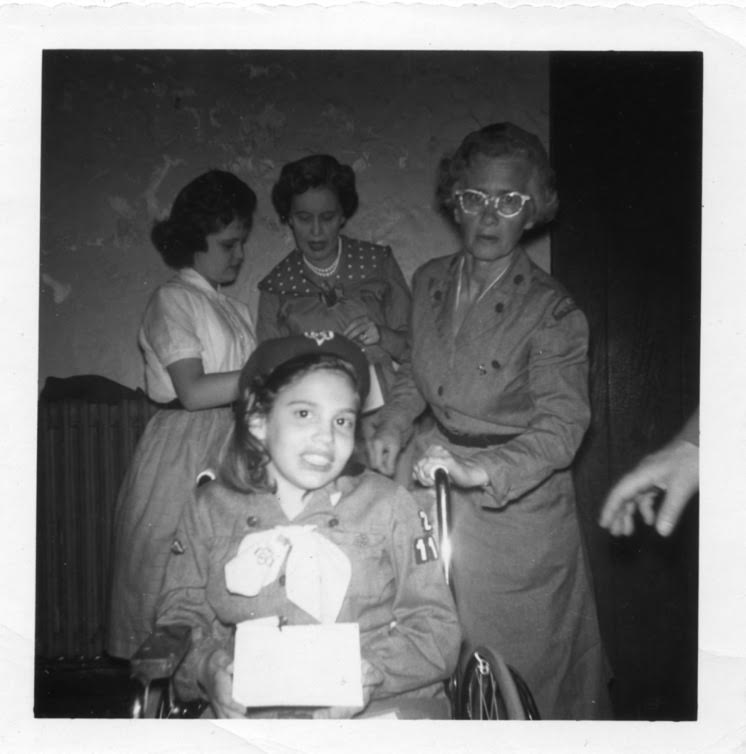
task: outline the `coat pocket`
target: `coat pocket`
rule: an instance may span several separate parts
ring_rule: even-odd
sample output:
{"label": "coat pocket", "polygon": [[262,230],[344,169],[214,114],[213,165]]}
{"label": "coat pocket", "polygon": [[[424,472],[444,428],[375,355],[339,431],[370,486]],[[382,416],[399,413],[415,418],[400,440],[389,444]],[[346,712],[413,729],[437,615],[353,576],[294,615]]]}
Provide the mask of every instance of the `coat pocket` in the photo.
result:
{"label": "coat pocket", "polygon": [[387,546],[387,538],[383,535],[368,531],[350,530],[336,530],[329,533],[328,538],[345,552],[351,562],[351,578],[347,594],[348,599],[367,601],[382,601],[394,593],[394,574]]}

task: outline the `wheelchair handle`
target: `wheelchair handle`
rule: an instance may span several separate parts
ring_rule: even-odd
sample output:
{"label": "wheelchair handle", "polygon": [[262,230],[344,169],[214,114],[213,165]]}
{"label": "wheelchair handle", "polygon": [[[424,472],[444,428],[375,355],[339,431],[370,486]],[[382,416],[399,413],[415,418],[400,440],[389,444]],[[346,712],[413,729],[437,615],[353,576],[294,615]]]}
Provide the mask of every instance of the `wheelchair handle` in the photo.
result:
{"label": "wheelchair handle", "polygon": [[439,529],[440,553],[443,565],[445,579],[453,593],[452,576],[452,548],[450,535],[451,519],[451,509],[450,480],[447,470],[443,467],[437,467],[434,473],[438,525]]}

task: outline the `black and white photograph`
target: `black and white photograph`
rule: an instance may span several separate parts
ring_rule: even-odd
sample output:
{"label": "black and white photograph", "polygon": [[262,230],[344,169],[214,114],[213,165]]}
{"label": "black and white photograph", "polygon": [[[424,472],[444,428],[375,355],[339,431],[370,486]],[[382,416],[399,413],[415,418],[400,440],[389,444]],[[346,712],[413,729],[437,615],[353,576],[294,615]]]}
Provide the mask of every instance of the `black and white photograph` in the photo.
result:
{"label": "black and white photograph", "polygon": [[[500,745],[542,750],[621,751],[737,750],[744,737],[727,724],[743,696],[742,587],[739,482],[743,419],[738,288],[742,265],[737,197],[732,180],[745,145],[727,136],[740,118],[734,75],[712,73],[732,47],[672,8],[654,19],[648,7],[603,17],[607,45],[570,33],[559,9],[540,9],[550,24],[532,36],[537,8],[489,45],[480,23],[519,19],[498,8],[431,8],[287,9],[269,18],[235,10],[212,18],[184,7],[184,34],[164,31],[174,9],[141,9],[117,42],[111,7],[89,27],[59,24],[60,43],[37,34],[28,142],[38,165],[18,183],[17,201],[27,207],[24,272],[7,277],[32,318],[5,314],[7,333],[34,341],[32,365],[13,349],[16,449],[26,460],[20,478],[9,472],[7,497],[22,494],[27,540],[21,548],[26,619],[19,751],[95,745],[94,727],[109,726],[112,751],[134,751],[141,718],[169,718],[159,742],[184,719],[220,748],[262,751],[489,751]],[[395,17],[439,29],[430,44],[424,31],[390,39]],[[289,19],[314,31],[313,44],[291,40]],[[237,33],[257,19],[278,34]],[[645,18],[652,30],[633,42],[629,32]],[[377,40],[349,24],[369,22]]]}

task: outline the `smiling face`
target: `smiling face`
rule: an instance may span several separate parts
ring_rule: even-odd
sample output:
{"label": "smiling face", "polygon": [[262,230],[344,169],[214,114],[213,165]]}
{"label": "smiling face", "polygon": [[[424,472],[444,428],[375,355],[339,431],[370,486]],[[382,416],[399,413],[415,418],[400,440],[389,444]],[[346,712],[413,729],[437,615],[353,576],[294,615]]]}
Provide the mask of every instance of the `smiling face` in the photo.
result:
{"label": "smiling face", "polygon": [[[508,258],[516,247],[525,230],[533,226],[533,201],[528,201],[517,215],[507,218],[500,216],[492,204],[476,214],[466,214],[456,202],[454,217],[460,228],[464,250],[476,260],[490,262]],[[523,159],[512,157],[489,157],[478,153],[455,189],[475,189],[494,196],[510,192],[531,193],[532,166]]]}
{"label": "smiling face", "polygon": [[338,234],[346,221],[338,197],[330,188],[320,186],[293,197],[288,218],[288,224],[292,229],[297,247],[308,261],[315,265],[323,267],[333,263],[338,251]]}
{"label": "smiling face", "polygon": [[337,369],[319,368],[300,377],[282,388],[278,393],[268,415],[254,417],[250,423],[251,431],[264,445],[271,459],[267,467],[268,479],[275,483],[280,499],[296,499],[311,490],[321,488],[339,476],[353,452],[359,398],[350,377]]}
{"label": "smiling face", "polygon": [[206,235],[207,248],[203,251],[195,252],[194,257],[193,268],[209,281],[214,288],[220,285],[228,285],[234,282],[237,277],[244,259],[244,247],[249,234],[249,228],[243,221],[235,219],[220,231]]}

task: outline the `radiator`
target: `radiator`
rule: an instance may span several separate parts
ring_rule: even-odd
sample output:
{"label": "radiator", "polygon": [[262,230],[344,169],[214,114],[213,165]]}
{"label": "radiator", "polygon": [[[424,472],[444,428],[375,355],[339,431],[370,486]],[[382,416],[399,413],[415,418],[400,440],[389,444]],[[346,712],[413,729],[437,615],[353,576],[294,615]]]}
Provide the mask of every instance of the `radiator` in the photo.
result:
{"label": "radiator", "polygon": [[103,653],[109,585],[113,513],[119,488],[138,440],[156,408],[143,397],[112,404],[87,402],[80,400],[40,401],[38,419],[37,500],[36,649],[38,658],[94,659]]}

